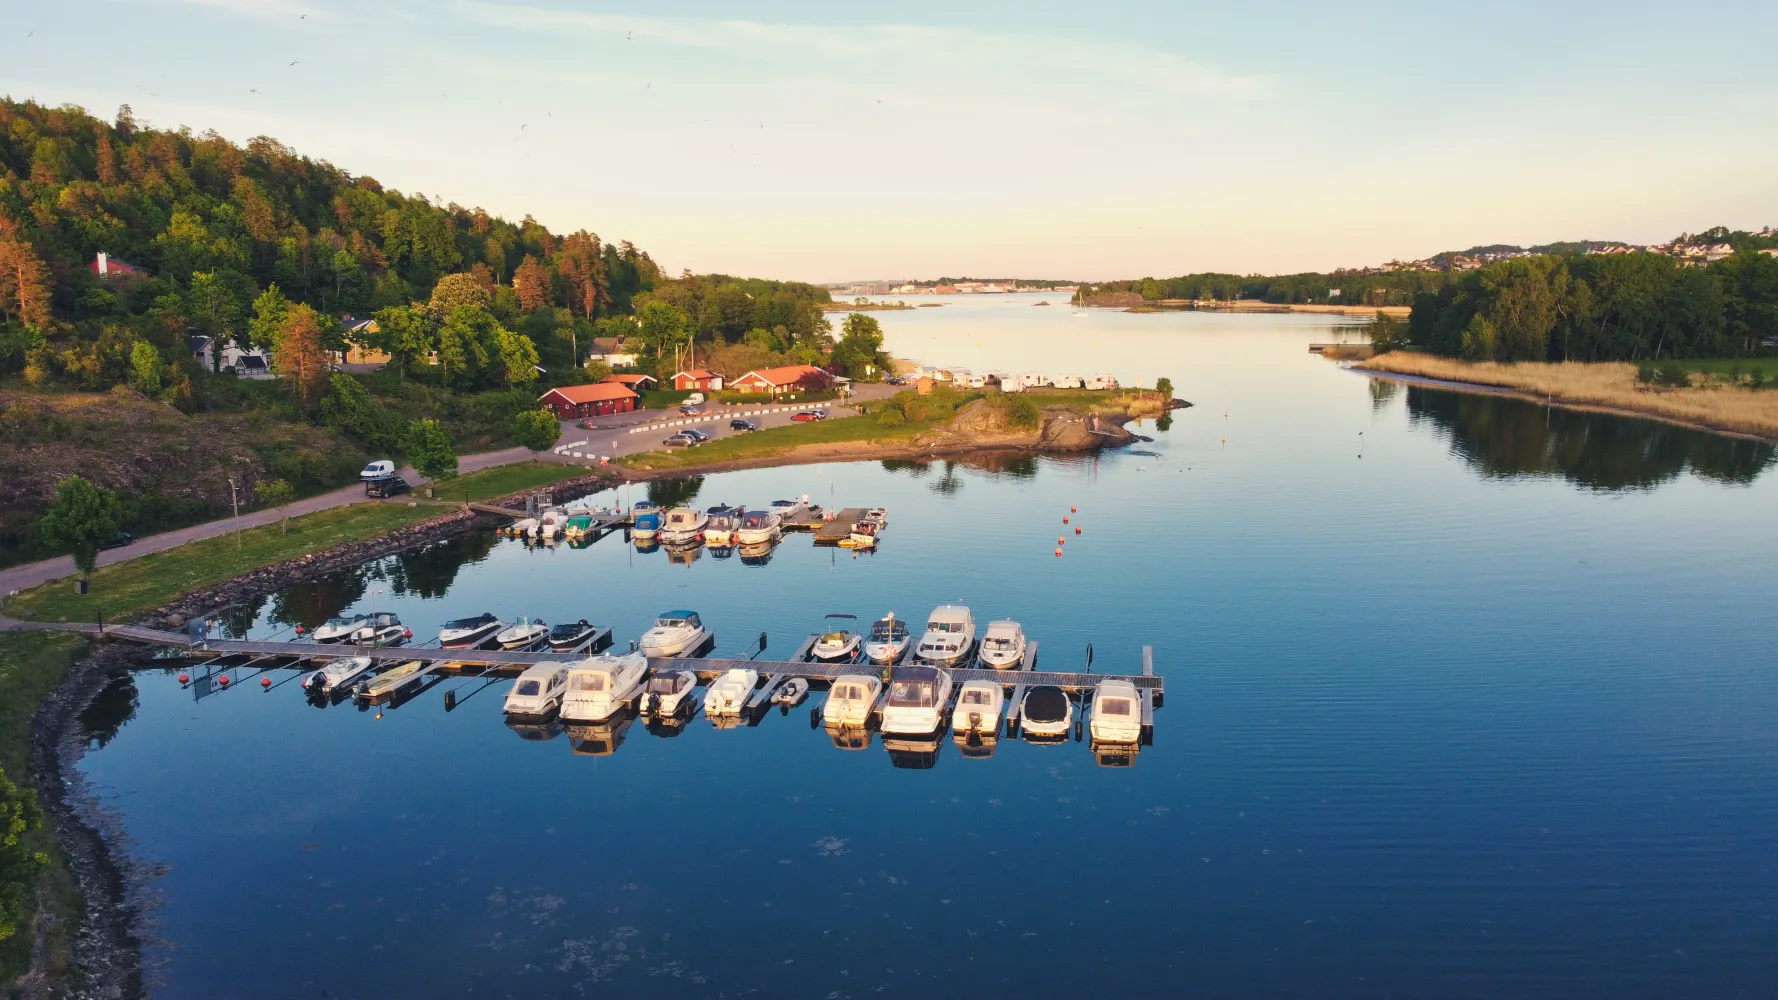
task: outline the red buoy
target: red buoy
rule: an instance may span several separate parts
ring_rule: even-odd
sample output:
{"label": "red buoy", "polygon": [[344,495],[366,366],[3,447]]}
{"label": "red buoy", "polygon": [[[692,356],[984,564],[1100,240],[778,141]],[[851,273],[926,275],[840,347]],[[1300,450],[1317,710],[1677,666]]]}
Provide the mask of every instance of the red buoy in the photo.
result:
{"label": "red buoy", "polygon": [[226,687],[230,683],[230,679],[226,675],[219,677],[219,682],[221,686]]}
{"label": "red buoy", "polygon": [[1069,517],[1065,515],[1062,519],[1062,523],[1067,524],[1069,523]]}
{"label": "red buoy", "polygon": [[1065,541],[1064,537],[1059,536],[1057,542],[1058,546],[1064,545]]}
{"label": "red buoy", "polygon": [[1077,513],[1078,509],[1077,506],[1071,506],[1070,511],[1072,513]]}
{"label": "red buoy", "polygon": [[181,673],[178,678],[179,682],[183,685],[189,683],[189,675],[185,673]]}
{"label": "red buoy", "polygon": [[1063,549],[1059,547],[1055,551],[1055,556],[1059,557],[1063,555]]}
{"label": "red buoy", "polygon": [[263,688],[269,689],[272,683],[269,677],[262,677],[261,684]]}
{"label": "red buoy", "polygon": [[413,635],[410,628],[410,630],[404,630],[404,638],[411,639]]}
{"label": "red buoy", "polygon": [[1081,530],[1080,526],[1075,528],[1075,533],[1077,536],[1081,534]]}
{"label": "red buoy", "polygon": [[305,633],[305,628],[299,625],[295,629],[296,634],[301,635]]}

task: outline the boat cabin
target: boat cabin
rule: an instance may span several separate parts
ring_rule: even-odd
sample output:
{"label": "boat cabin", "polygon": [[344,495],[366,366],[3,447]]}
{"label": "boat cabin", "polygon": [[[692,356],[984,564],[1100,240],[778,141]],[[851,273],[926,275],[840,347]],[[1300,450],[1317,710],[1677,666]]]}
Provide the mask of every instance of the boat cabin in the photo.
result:
{"label": "boat cabin", "polygon": [[943,673],[934,667],[904,667],[895,672],[892,678],[887,708],[937,708]]}
{"label": "boat cabin", "polygon": [[874,623],[870,638],[872,642],[899,642],[909,636],[909,630],[905,620],[893,618],[885,618]]}
{"label": "boat cabin", "polygon": [[698,629],[702,627],[698,613],[688,610],[672,610],[664,613],[655,620],[655,628],[679,628]]}

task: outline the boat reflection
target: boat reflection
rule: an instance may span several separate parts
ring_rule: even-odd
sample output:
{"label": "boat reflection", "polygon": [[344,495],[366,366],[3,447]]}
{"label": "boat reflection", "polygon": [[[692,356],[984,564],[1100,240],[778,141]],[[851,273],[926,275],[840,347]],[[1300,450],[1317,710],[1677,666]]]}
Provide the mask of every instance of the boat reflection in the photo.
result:
{"label": "boat reflection", "polygon": [[726,559],[732,557],[736,551],[736,547],[732,545],[722,546],[712,545],[708,547],[709,554],[716,559]]}
{"label": "boat reflection", "polygon": [[963,757],[973,759],[983,759],[993,756],[998,744],[998,732],[985,734],[978,731],[961,731],[954,733],[953,739]]}
{"label": "boat reflection", "polygon": [[1114,768],[1126,768],[1134,765],[1138,750],[1136,744],[1124,743],[1102,743],[1094,740],[1090,748],[1099,767]]}
{"label": "boat reflection", "polygon": [[662,738],[674,738],[680,736],[687,730],[689,721],[697,713],[694,708],[671,715],[649,715],[645,723],[645,729],[651,735]]}
{"label": "boat reflection", "polygon": [[870,746],[875,732],[866,728],[835,725],[826,725],[825,729],[835,747],[844,750],[865,750]]}
{"label": "boat reflection", "polygon": [[695,562],[701,557],[703,550],[702,544],[694,543],[690,545],[669,545],[665,546],[668,558],[670,563],[682,565],[690,565]]}
{"label": "boat reflection", "polygon": [[775,543],[769,541],[757,543],[739,545],[738,550],[742,564],[752,566],[763,566],[769,563],[775,548]]}
{"label": "boat reflection", "polygon": [[658,535],[651,534],[646,536],[632,535],[631,539],[637,553],[651,553],[660,549],[661,545]]}
{"label": "boat reflection", "polygon": [[568,726],[566,731],[576,755],[599,756],[611,756],[623,743],[629,729],[637,718],[631,711],[621,711],[616,715],[600,724]]}
{"label": "boat reflection", "polygon": [[564,731],[564,726],[552,708],[550,715],[540,718],[528,718],[523,721],[517,721],[512,717],[508,718],[506,725],[523,740],[530,742],[546,742],[560,736]]}
{"label": "boat reflection", "polygon": [[888,752],[893,766],[902,769],[931,769],[936,765],[941,747],[944,741],[942,730],[928,734],[911,736],[905,734],[885,735],[883,745]]}

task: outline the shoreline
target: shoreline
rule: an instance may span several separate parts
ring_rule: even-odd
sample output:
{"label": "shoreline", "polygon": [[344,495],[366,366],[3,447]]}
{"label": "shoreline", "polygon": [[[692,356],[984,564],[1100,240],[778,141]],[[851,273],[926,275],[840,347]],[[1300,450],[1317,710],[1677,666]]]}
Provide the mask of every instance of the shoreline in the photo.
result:
{"label": "shoreline", "polygon": [[1236,300],[1230,301],[1158,300],[1128,307],[1125,312],[1153,312],[1186,311],[1261,314],[1274,313],[1292,313],[1338,315],[1370,318],[1381,312],[1392,317],[1405,319],[1411,312],[1411,306],[1369,306],[1305,303],[1272,303],[1261,300]]}

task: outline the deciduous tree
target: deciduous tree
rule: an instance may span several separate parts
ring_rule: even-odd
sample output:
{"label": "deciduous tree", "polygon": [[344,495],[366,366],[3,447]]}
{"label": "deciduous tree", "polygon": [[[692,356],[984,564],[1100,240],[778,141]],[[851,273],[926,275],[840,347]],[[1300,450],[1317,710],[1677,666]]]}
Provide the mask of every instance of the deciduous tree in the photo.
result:
{"label": "deciduous tree", "polygon": [[299,304],[288,308],[283,322],[277,329],[273,352],[274,366],[281,378],[285,379],[297,397],[300,406],[305,412],[311,409],[326,383],[329,367],[329,359],[323,343],[323,325],[321,319],[309,305]]}
{"label": "deciduous tree", "polygon": [[261,502],[268,507],[279,509],[281,517],[281,534],[287,533],[288,512],[287,506],[294,498],[294,489],[288,481],[280,478],[262,482],[254,489]]}
{"label": "deciduous tree", "polygon": [[89,578],[93,572],[100,547],[116,538],[120,531],[120,518],[117,497],[112,491],[99,487],[80,476],[69,476],[58,482],[56,499],[40,521],[44,543],[55,549],[71,552],[80,571]]}
{"label": "deciduous tree", "polygon": [[449,437],[436,420],[411,421],[403,438],[403,449],[409,460],[420,474],[430,479],[450,479],[457,475],[458,459]]}
{"label": "deciduous tree", "polygon": [[515,415],[512,422],[513,435],[519,444],[534,451],[545,451],[554,446],[560,436],[560,424],[554,415],[544,410],[526,410]]}

